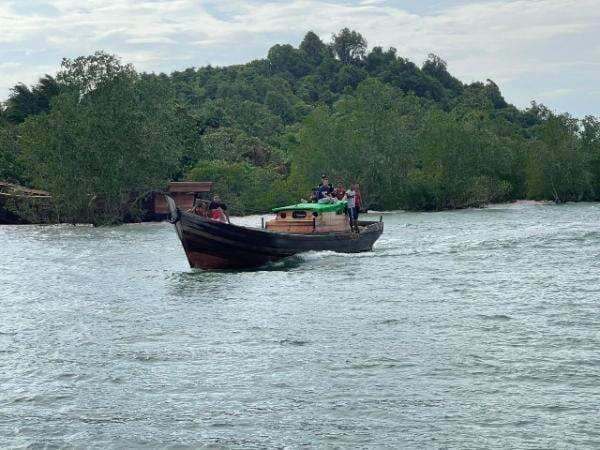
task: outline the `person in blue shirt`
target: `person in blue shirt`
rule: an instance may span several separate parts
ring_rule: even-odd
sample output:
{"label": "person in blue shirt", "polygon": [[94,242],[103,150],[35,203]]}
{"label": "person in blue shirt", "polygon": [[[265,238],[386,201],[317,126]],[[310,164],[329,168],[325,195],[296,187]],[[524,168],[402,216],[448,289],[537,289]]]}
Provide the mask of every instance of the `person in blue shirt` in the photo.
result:
{"label": "person in blue shirt", "polygon": [[334,189],[332,185],[330,183],[328,177],[324,176],[322,179],[322,184],[318,187],[317,192],[317,202],[322,199],[326,198],[330,198],[332,193]]}

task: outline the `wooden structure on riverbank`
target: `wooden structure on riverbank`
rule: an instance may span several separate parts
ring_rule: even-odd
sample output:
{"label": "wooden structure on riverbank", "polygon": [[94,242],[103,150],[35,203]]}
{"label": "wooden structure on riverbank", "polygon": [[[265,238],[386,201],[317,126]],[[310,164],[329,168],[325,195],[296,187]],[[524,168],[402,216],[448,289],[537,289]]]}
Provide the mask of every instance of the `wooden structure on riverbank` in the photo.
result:
{"label": "wooden structure on riverbank", "polygon": [[52,198],[49,192],[41,190],[33,189],[11,183],[0,181],[0,224],[16,224],[47,223],[53,221],[54,212],[52,206]]}
{"label": "wooden structure on riverbank", "polygon": [[[196,198],[208,198],[213,186],[213,182],[170,182],[168,186],[168,193],[174,200],[177,207],[183,210],[187,210],[192,208]],[[160,194],[154,195],[153,208],[153,213],[160,218],[165,218],[169,212],[169,208],[165,196]]]}
{"label": "wooden structure on riverbank", "polygon": [[[55,223],[60,221],[53,207],[52,198],[49,192],[29,188],[11,183],[0,181],[0,224],[32,224]],[[171,182],[165,191],[151,192],[144,194],[130,192],[129,197],[124,203],[124,209],[135,203],[141,207],[144,212],[140,221],[149,221],[163,220],[167,217],[169,210],[165,197],[165,193],[174,198],[177,206],[183,210],[188,210],[192,207],[196,198],[208,199],[213,186],[213,182]],[[139,221],[138,217],[130,218],[125,212],[122,218],[123,222]]]}

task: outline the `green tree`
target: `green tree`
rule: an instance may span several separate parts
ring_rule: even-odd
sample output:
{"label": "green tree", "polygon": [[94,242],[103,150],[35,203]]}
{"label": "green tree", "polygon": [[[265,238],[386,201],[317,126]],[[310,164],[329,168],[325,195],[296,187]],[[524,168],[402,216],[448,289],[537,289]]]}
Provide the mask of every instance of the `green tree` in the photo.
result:
{"label": "green tree", "polygon": [[219,193],[228,204],[232,214],[245,214],[269,211],[275,205],[290,203],[298,199],[293,191],[276,168],[270,166],[256,167],[246,162],[231,163],[227,161],[215,160],[200,163],[186,175],[188,179],[196,181],[211,180],[215,183],[214,192]]}
{"label": "green tree", "polygon": [[[418,140],[420,147],[421,160],[417,172],[411,173],[416,185],[409,188],[409,192],[418,194],[416,201],[421,197],[430,203],[420,204],[409,196],[406,201],[413,209],[432,209],[437,210],[451,208],[480,207],[490,202],[506,200],[512,188],[509,182],[502,176],[511,170],[511,155],[500,143],[494,134],[476,117],[466,121],[458,120],[443,112],[432,110],[427,115]],[[428,187],[424,196],[423,185]]]}
{"label": "green tree", "polygon": [[376,45],[372,50],[365,58],[365,66],[369,73],[374,74],[378,74],[385,70],[390,64],[396,60],[397,49],[391,47],[386,51],[384,52],[382,47]]}
{"label": "green tree", "polygon": [[434,54],[429,54],[427,59],[422,66],[422,71],[426,74],[438,80],[445,88],[450,90],[458,94],[462,89],[462,83],[456,78],[449,74],[446,61]]}
{"label": "green tree", "polygon": [[17,141],[17,128],[7,123],[3,123],[0,119],[0,181],[5,181],[22,184],[26,183],[23,166],[19,158],[19,149]]}
{"label": "green tree", "polygon": [[218,160],[236,162],[241,160],[242,156],[235,143],[237,133],[234,132],[230,129],[224,129],[220,129],[212,130],[202,135],[201,139],[203,151],[203,160]]}
{"label": "green tree", "polygon": [[325,170],[335,182],[351,183],[359,180],[366,194],[366,202],[384,207],[397,207],[404,181],[415,160],[417,124],[413,118],[420,116],[420,105],[416,99],[404,97],[401,92],[375,80],[367,80],[359,85],[354,95],[343,96],[335,105],[334,112],[324,107],[318,108],[308,117],[300,134],[300,143],[294,155],[293,166],[295,172],[305,174],[306,178],[302,181],[305,190]]}
{"label": "green tree", "polygon": [[266,94],[265,103],[270,111],[280,117],[284,123],[291,123],[294,119],[294,115],[292,107],[288,99],[279,93],[270,91]]}
{"label": "green tree", "polygon": [[56,80],[51,75],[45,75],[31,89],[24,84],[20,83],[13,87],[6,103],[6,110],[3,114],[9,122],[17,124],[22,122],[29,116],[39,114],[49,110],[51,99],[59,93],[60,87]]}
{"label": "green tree", "polygon": [[100,223],[119,221],[129,212],[122,208],[132,192],[141,192],[162,187],[173,174],[178,156],[178,141],[172,136],[168,87],[155,80],[133,80],[130,74],[112,74],[94,83],[94,88],[81,97],[78,91],[63,93],[56,98],[51,111],[47,114],[34,117],[24,123],[22,141],[27,172],[36,185],[46,189],[52,193],[59,213],[64,220]]}
{"label": "green tree", "polygon": [[61,69],[57,75],[57,80],[61,83],[78,92],[82,95],[86,94],[94,90],[103,82],[116,78],[126,78],[133,79],[137,76],[132,64],[123,64],[118,56],[109,54],[103,51],[96,51],[93,55],[85,56],[81,56],[74,59],[64,58],[61,63]]}
{"label": "green tree", "polygon": [[327,47],[319,37],[313,31],[307,32],[302,41],[299,48],[304,54],[307,61],[314,66],[318,66],[327,55]]}
{"label": "green tree", "polygon": [[598,118],[591,116],[586,116],[582,121],[581,141],[582,149],[586,159],[589,163],[590,178],[592,193],[592,199],[596,200],[600,200],[600,121]]}
{"label": "green tree", "polygon": [[[0,112],[0,177],[54,191],[64,219],[106,221],[126,218],[131,193],[159,187],[167,179],[183,179],[191,173],[198,177],[232,179],[239,176],[244,183],[229,181],[219,186],[225,198],[231,188],[233,197],[254,206],[269,209],[275,203],[306,197],[322,172],[328,172],[334,181],[360,181],[365,199],[370,205],[383,208],[442,209],[484,205],[489,202],[528,198],[567,200],[600,199],[600,144],[598,118],[589,117],[579,121],[564,115],[558,116],[539,103],[523,110],[507,103],[493,80],[464,84],[450,74],[445,60],[433,54],[419,67],[393,50],[375,46],[369,53],[363,36],[346,28],[335,34],[326,46],[313,31],[305,35],[298,49],[286,44],[273,45],[266,58],[228,67],[188,68],[168,74],[139,74],[117,57],[103,52],[64,61],[55,79],[47,75],[32,86],[16,85]],[[256,199],[243,197],[241,185],[269,186],[277,195],[250,189]]]}
{"label": "green tree", "polygon": [[367,42],[361,34],[355,31],[352,31],[347,28],[343,28],[339,33],[332,35],[332,48],[335,54],[343,63],[348,64],[362,60],[365,55],[367,47]]}
{"label": "green tree", "polygon": [[566,114],[558,116],[550,114],[541,125],[538,131],[538,140],[532,141],[531,146],[527,183],[530,197],[538,199],[551,199],[558,203],[575,200],[582,200],[590,190],[590,173],[586,154],[583,150],[577,135],[579,129],[577,121]]}
{"label": "green tree", "polygon": [[288,44],[282,45],[277,44],[269,49],[268,55],[268,59],[274,72],[288,72],[294,77],[300,78],[310,72],[310,66],[304,59],[302,53]]}
{"label": "green tree", "polygon": [[444,88],[438,80],[424,73],[412,62],[403,58],[398,58],[392,62],[380,75],[384,82],[401,89],[406,93],[413,93],[417,96],[427,98],[442,103],[445,99],[445,93]]}

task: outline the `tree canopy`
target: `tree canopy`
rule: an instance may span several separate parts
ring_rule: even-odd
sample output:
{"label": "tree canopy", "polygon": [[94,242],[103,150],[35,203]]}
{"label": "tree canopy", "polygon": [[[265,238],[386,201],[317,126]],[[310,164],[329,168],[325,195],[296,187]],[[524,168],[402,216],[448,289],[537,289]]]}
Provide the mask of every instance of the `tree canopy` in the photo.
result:
{"label": "tree canopy", "polygon": [[48,74],[31,87],[17,84],[0,110],[0,178],[50,190],[64,219],[73,221],[110,222],[132,219],[135,194],[163,188],[168,179],[212,180],[237,213],[269,210],[278,204],[308,198],[321,173],[327,172],[334,182],[360,182],[368,207],[428,210],[482,206],[488,203],[526,198],[560,201],[600,200],[600,121],[592,116],[579,121],[566,114],[557,114],[536,103],[523,111],[509,104],[493,80],[466,84],[450,74],[447,62],[433,53],[420,65],[398,55],[396,49],[375,46],[368,52],[366,40],[358,32],[344,28],[327,43],[312,31],[307,33],[297,48],[289,44],[275,44],[264,58],[236,66],[190,68],[168,74],[139,73],[115,56],[99,51],[92,55],[63,60],[55,79]]}

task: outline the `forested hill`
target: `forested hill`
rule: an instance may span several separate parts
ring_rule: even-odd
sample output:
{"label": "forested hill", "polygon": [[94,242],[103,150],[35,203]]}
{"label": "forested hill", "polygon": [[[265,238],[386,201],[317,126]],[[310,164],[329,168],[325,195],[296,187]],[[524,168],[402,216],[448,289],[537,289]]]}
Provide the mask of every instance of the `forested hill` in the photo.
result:
{"label": "forested hill", "polygon": [[467,207],[525,198],[565,201],[600,200],[600,121],[592,116],[579,121],[566,114],[558,115],[539,104],[523,111],[507,103],[493,81],[465,84],[450,74],[445,61],[433,54],[420,66],[397,54],[396,49],[375,47],[368,51],[366,40],[357,32],[343,29],[327,43],[309,31],[298,47],[275,44],[263,59],[236,66],[191,68],[168,75],[140,73],[114,56],[99,51],[90,56],[64,60],[56,77],[45,76],[34,86],[16,85],[0,112],[0,178],[51,191],[63,218],[75,221],[112,222],[132,214],[135,209],[125,203],[132,194],[163,188],[168,179],[215,180],[218,192],[239,212],[262,211],[309,196],[321,173],[327,173],[335,184],[359,181],[367,204],[375,208],[430,210]]}

